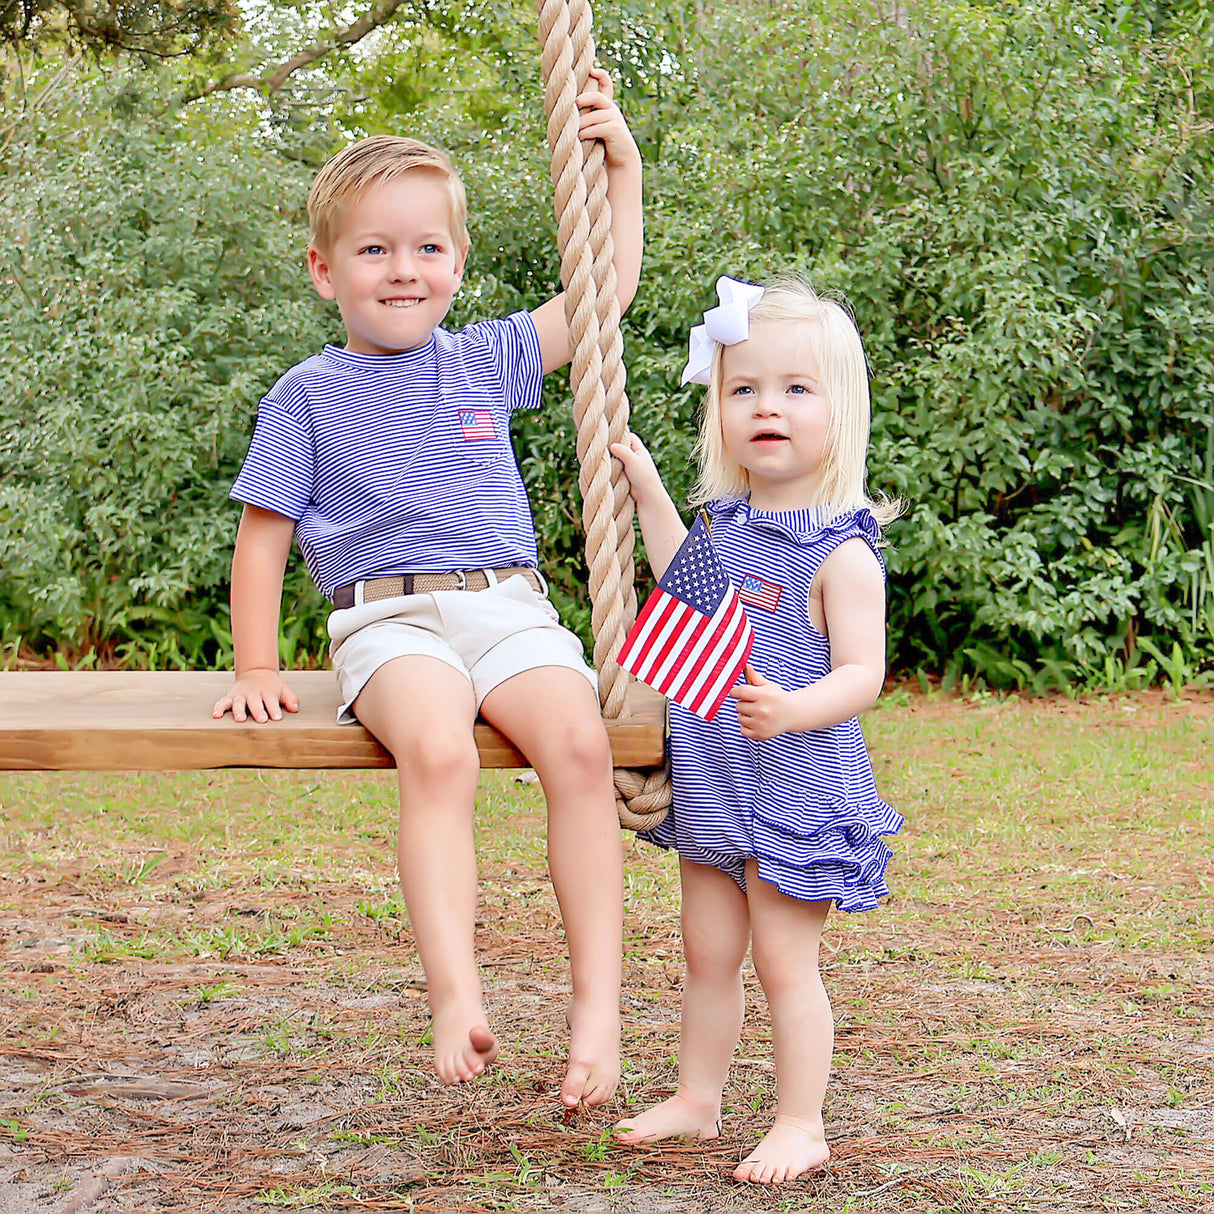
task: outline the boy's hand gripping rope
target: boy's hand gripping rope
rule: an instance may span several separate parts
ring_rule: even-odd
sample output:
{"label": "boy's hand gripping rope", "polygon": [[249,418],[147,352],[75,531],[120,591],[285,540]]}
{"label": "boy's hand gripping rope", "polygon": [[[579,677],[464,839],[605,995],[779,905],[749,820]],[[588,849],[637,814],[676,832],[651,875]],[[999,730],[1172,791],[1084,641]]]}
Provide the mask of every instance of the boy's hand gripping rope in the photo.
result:
{"label": "boy's hand gripping rope", "polygon": [[[629,676],[615,660],[635,616],[633,506],[621,468],[609,457],[608,444],[625,440],[629,412],[622,352],[605,154],[600,141],[584,145],[578,136],[579,116],[575,99],[585,89],[594,60],[590,0],[538,0],[543,75],[562,278],[573,354],[571,372],[591,595],[595,662],[604,717],[617,720],[624,712]],[[651,829],[665,817],[670,801],[669,774],[665,767],[652,774],[616,769],[615,778],[620,824],[635,830]]]}

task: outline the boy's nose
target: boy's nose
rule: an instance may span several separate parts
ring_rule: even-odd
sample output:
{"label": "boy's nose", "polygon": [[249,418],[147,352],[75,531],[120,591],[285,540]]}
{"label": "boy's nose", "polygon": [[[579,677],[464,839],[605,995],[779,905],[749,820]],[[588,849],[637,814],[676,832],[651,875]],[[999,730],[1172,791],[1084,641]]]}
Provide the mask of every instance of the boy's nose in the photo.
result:
{"label": "boy's nose", "polygon": [[412,256],[406,253],[398,253],[392,260],[390,268],[391,277],[397,281],[410,281],[417,277],[415,266]]}

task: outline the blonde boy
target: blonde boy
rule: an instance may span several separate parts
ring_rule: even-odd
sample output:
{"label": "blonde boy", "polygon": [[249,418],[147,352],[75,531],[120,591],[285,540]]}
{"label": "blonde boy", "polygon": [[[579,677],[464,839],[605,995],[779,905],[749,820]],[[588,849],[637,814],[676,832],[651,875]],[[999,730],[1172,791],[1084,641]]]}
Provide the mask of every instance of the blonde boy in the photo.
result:
{"label": "blonde boy", "polygon": [[[473,946],[476,891],[473,814],[479,767],[473,727],[478,712],[515,742],[541,777],[548,804],[549,863],[569,943],[573,986],[570,1056],[560,1095],[566,1106],[602,1104],[618,1086],[622,892],[621,851],[612,790],[610,753],[590,672],[575,637],[560,626],[538,571],[534,527],[509,440],[510,414],[539,404],[542,375],[567,363],[571,355],[562,295],[534,310],[449,333],[440,326],[460,285],[469,248],[463,186],[444,154],[412,140],[376,136],[346,148],[321,169],[309,197],[311,277],[320,295],[337,302],[348,337],[344,349],[333,346],[293,368],[263,399],[250,449],[231,495],[244,503],[232,567],[232,619],[236,661],[235,684],[213,711],[265,722],[299,706],[278,672],[277,638],[283,570],[295,538],[318,586],[335,604],[328,625],[344,720],[361,721],[396,758],[400,797],[399,876],[428,985],[436,1071],[446,1084],[471,1080],[498,1056],[498,1044],[488,1025]],[[630,304],[638,282],[642,241],[640,157],[604,72],[594,72],[597,89],[579,96],[581,138],[605,141],[621,307]]]}

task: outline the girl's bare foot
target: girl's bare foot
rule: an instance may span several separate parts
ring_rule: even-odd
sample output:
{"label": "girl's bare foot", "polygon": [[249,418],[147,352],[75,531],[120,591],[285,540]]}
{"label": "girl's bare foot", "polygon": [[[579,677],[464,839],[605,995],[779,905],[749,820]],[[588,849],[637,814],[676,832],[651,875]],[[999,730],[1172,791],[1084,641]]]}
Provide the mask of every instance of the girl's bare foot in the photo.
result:
{"label": "girl's bare foot", "polygon": [[495,1037],[488,1027],[482,1009],[450,1008],[443,1012],[433,1011],[432,1016],[432,1032],[436,1070],[441,1081],[446,1084],[470,1081],[483,1072],[498,1056],[500,1047]]}
{"label": "girl's bare foot", "polygon": [[778,1115],[770,1131],[734,1171],[734,1180],[764,1184],[778,1184],[794,1180],[808,1172],[821,1168],[829,1156],[829,1149],[825,1140],[823,1122]]}
{"label": "girl's bare foot", "polygon": [[598,1012],[589,1008],[583,1016],[575,1003],[571,1003],[566,1018],[571,1031],[570,1054],[566,1075],[561,1087],[561,1101],[567,1108],[575,1108],[580,1102],[590,1107],[602,1104],[614,1097],[620,1077],[620,1022],[617,1004]]}
{"label": "girl's bare foot", "polygon": [[621,1121],[615,1128],[615,1139],[623,1145],[640,1145],[674,1137],[681,1137],[705,1140],[716,1139],[720,1135],[719,1104],[697,1102],[679,1093],[634,1118]]}

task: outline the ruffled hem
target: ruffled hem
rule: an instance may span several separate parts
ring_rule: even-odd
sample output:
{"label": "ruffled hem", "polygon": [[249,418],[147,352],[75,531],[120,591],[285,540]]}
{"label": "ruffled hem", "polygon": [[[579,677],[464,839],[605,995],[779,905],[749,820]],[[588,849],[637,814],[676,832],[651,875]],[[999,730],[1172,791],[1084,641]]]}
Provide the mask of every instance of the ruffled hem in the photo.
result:
{"label": "ruffled hem", "polygon": [[750,847],[723,851],[705,846],[690,829],[681,828],[675,808],[658,828],[641,836],[657,846],[675,850],[691,861],[716,867],[734,880],[745,891],[745,861],[755,859],[760,877],[776,886],[784,895],[803,901],[833,900],[839,909],[850,913],[874,909],[889,890],[883,876],[893,853],[880,836],[896,833],[903,823],[902,816],[881,801],[885,812],[872,824],[851,820],[834,826],[826,825],[808,838],[796,835],[756,817]]}
{"label": "ruffled hem", "polygon": [[845,860],[852,855],[862,853],[879,837],[898,834],[904,824],[903,816],[876,795],[874,789],[859,803],[836,798],[825,800],[811,799],[794,789],[760,786],[750,820],[750,833],[758,850],[771,855],[788,855],[798,866],[819,861]]}

